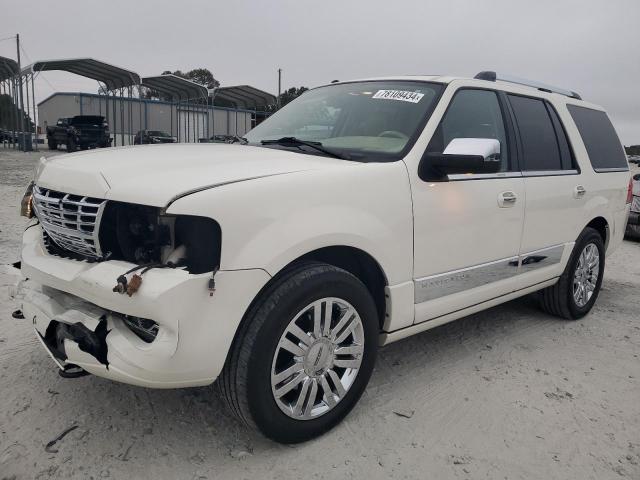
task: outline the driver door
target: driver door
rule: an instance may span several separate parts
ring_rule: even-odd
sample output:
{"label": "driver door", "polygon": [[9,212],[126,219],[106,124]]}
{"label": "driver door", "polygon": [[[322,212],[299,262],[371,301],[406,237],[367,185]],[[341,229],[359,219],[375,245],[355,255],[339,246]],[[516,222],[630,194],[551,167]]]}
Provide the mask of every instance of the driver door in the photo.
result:
{"label": "driver door", "polygon": [[517,166],[515,140],[509,127],[503,95],[495,91],[463,87],[456,90],[427,148],[427,152],[441,153],[452,140],[458,138],[484,138],[497,139],[500,144],[501,167],[499,173],[449,175],[449,181],[424,181],[416,177],[412,192],[414,208],[414,253],[415,323],[423,322],[506,294],[513,290],[509,279],[517,274],[519,250],[523,226],[525,198],[523,179]]}

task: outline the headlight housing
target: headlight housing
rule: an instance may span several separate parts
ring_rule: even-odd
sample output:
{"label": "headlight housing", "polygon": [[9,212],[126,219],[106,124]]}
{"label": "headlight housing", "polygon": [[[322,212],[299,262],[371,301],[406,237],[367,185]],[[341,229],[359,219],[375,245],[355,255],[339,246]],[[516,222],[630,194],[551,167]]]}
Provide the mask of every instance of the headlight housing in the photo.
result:
{"label": "headlight housing", "polygon": [[21,201],[20,211],[20,215],[29,218],[34,218],[33,201],[33,197],[34,181],[30,182],[25,191],[23,197]]}

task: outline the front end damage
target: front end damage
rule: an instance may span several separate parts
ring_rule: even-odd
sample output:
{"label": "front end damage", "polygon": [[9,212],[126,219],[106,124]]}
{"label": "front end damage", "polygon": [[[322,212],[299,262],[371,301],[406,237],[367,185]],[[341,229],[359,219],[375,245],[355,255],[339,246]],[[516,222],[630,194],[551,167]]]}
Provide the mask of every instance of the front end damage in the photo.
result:
{"label": "front end damage", "polygon": [[21,270],[22,278],[14,292],[14,297],[25,318],[35,328],[35,333],[49,354],[62,370],[78,367],[92,374],[130,384],[156,388],[170,388],[205,385],[214,381],[223,367],[227,353],[242,317],[255,295],[270,278],[263,270],[221,271],[216,274],[216,288],[213,295],[209,289],[211,272],[192,274],[184,268],[153,269],[144,274],[144,282],[134,296],[113,293],[113,280],[136,264],[121,260],[88,262],[51,254],[45,244],[41,226],[35,220],[23,236]]}

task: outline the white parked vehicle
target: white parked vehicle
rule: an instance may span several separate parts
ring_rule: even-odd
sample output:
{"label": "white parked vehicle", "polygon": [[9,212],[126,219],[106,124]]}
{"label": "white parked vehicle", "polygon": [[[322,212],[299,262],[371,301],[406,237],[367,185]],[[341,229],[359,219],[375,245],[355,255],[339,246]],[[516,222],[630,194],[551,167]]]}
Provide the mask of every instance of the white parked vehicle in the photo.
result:
{"label": "white parked vehicle", "polygon": [[601,286],[606,258],[622,241],[629,212],[629,170],[624,151],[605,112],[574,93],[484,72],[472,79],[434,76],[386,78],[337,83],[310,90],[233,144],[149,145],[77,153],[41,160],[23,203],[24,214],[36,213],[24,234],[21,259],[22,279],[15,293],[21,309],[65,377],[89,373],[145,387],[166,388],[208,385],[217,379],[230,408],[241,420],[279,442],[299,442],[319,435],[338,423],[357,403],[372,373],[378,347],[535,291],[545,311],[567,319],[580,319],[592,308]]}

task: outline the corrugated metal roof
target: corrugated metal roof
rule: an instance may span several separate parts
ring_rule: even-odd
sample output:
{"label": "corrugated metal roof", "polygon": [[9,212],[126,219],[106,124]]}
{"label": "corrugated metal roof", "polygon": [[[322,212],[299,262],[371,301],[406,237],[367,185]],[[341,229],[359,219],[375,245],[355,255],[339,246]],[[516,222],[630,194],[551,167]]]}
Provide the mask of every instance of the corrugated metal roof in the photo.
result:
{"label": "corrugated metal roof", "polygon": [[140,83],[140,78],[138,74],[132,71],[90,58],[78,58],[74,59],[66,59],[38,61],[24,68],[22,72],[24,74],[36,73],[43,71],[59,70],[75,74],[101,82],[106,86],[108,90],[112,90],[136,85]]}
{"label": "corrugated metal roof", "polygon": [[159,75],[161,76],[145,77],[142,80],[142,85],[156,90],[166,95],[171,96],[172,100],[183,100],[198,99],[202,98],[206,99],[208,96],[208,91],[207,87],[197,83],[172,74]]}
{"label": "corrugated metal roof", "polygon": [[18,75],[19,71],[17,62],[12,59],[0,56],[0,81],[6,80],[14,76]]}
{"label": "corrugated metal roof", "polygon": [[222,99],[230,102],[238,108],[253,109],[276,104],[276,96],[248,85],[240,85],[238,86],[233,86],[216,88],[213,92],[214,102],[216,98]]}

